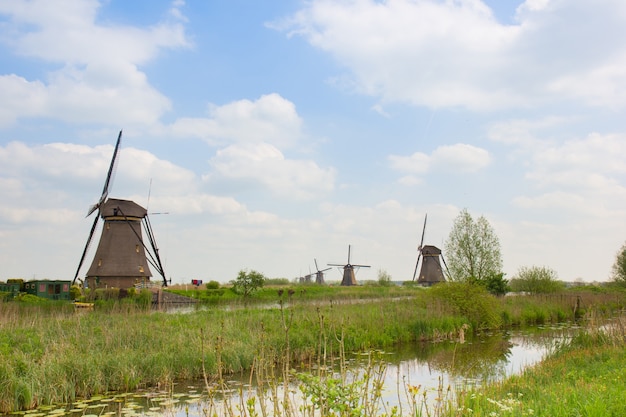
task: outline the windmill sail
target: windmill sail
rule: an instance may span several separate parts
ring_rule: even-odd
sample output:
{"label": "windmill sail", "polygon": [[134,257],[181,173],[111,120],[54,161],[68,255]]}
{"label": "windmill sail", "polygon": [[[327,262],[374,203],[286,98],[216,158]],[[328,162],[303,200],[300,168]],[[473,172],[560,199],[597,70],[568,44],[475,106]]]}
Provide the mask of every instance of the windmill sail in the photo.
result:
{"label": "windmill sail", "polygon": [[[91,206],[90,207],[86,217],[88,217],[101,207],[104,203],[107,197],[112,184],[112,180],[114,175],[117,158],[119,153],[122,135],[122,130],[120,130],[109,167],[102,192],[98,202]],[[91,228],[74,277],[72,282],[72,286],[76,281],[93,238],[100,217],[98,214],[95,218]]]}

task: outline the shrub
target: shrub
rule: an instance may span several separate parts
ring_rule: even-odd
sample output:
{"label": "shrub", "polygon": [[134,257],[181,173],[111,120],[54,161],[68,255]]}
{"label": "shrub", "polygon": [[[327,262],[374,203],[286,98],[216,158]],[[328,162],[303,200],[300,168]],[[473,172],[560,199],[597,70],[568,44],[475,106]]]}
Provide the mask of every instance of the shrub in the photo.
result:
{"label": "shrub", "polygon": [[461,282],[450,282],[435,285],[430,291],[433,297],[441,300],[451,308],[455,314],[460,314],[469,320],[475,330],[486,328],[497,328],[501,326],[502,322],[502,312],[499,304],[496,298],[487,291],[484,287],[480,285]]}
{"label": "shrub", "polygon": [[385,270],[379,270],[378,273],[378,285],[383,286],[391,286],[392,284],[391,279],[391,275]]}
{"label": "shrub", "polygon": [[533,267],[521,267],[515,277],[510,282],[510,287],[513,292],[526,292],[531,294],[548,293],[552,293],[557,292],[565,288],[564,284],[560,281],[558,281],[557,274],[555,271],[547,267],[531,266]]}
{"label": "shrub", "polygon": [[205,284],[207,290],[216,290],[220,288],[220,284],[218,281],[212,280]]}

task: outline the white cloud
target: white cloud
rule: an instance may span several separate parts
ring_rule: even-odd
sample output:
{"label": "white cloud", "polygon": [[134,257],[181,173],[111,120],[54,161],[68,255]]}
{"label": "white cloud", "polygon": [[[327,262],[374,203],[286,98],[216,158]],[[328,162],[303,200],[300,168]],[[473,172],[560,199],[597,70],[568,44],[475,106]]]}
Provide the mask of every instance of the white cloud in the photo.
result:
{"label": "white cloud", "polygon": [[45,80],[32,80],[13,74],[0,75],[0,85],[5,93],[0,100],[0,126],[7,126],[24,117],[53,118],[73,123],[101,122],[107,124],[112,120],[125,125],[155,123],[162,114],[170,109],[170,101],[150,85],[145,75],[138,66],[156,58],[162,48],[189,47],[183,28],[178,21],[160,23],[146,29],[123,26],[106,25],[96,22],[100,3],[96,1],[66,1],[62,6],[41,0],[29,1],[19,0],[0,3],[0,14],[8,15],[9,19],[4,28],[4,35],[0,40],[21,55],[41,60],[50,68]]}
{"label": "white cloud", "polygon": [[312,161],[302,160],[289,160],[275,147],[266,143],[257,144],[244,144],[232,145],[217,152],[215,157],[211,161],[211,165],[214,171],[209,178],[213,181],[222,178],[240,180],[263,185],[276,194],[299,199],[307,199],[312,198],[321,193],[325,194],[334,189],[335,171],[331,168],[323,169]]}
{"label": "white cloud", "polygon": [[348,1],[316,0],[291,17],[272,23],[271,27],[304,37],[313,46],[327,52],[347,69],[349,81],[356,91],[388,101],[396,101],[431,107],[464,107],[476,110],[489,110],[520,107],[526,108],[549,102],[575,99],[587,105],[621,108],[626,104],[624,62],[626,15],[622,1],[609,1],[598,4],[585,1],[528,1],[517,10],[517,24],[504,24],[498,21],[488,7],[480,0],[465,1],[403,0],[379,2],[367,0]]}
{"label": "white cloud", "polygon": [[440,170],[444,170],[448,172],[454,172],[469,173],[478,171],[489,165],[490,161],[489,151],[469,144],[457,144],[453,145],[437,147],[431,157],[431,162],[433,166]]}
{"label": "white cloud", "polygon": [[405,156],[391,155],[387,157],[390,162],[391,168],[398,171],[416,174],[424,174],[429,171],[430,165],[430,158],[428,155],[421,152],[416,152],[409,156]]}
{"label": "white cloud", "polygon": [[[488,151],[472,145],[459,143],[459,144],[441,146],[437,148],[429,155],[419,152],[417,152],[409,156],[391,155],[387,157],[393,170],[411,174],[422,175],[432,171],[442,171],[450,173],[470,173],[479,171],[489,165],[491,159]],[[407,176],[400,180],[400,183],[407,185],[414,185],[420,182],[413,176]]]}
{"label": "white cloud", "polygon": [[208,118],[179,118],[168,130],[177,137],[188,137],[205,139],[210,145],[220,145],[232,143],[268,143],[282,148],[293,146],[302,136],[302,121],[296,111],[294,104],[276,93],[264,95],[255,101],[245,99],[229,103],[221,106],[210,105]]}
{"label": "white cloud", "polygon": [[518,119],[494,122],[490,123],[487,128],[487,134],[488,138],[496,142],[508,145],[515,145],[523,148],[540,147],[546,138],[540,139],[537,133],[556,127],[560,127],[569,121],[568,118],[551,116],[536,120],[532,120]]}

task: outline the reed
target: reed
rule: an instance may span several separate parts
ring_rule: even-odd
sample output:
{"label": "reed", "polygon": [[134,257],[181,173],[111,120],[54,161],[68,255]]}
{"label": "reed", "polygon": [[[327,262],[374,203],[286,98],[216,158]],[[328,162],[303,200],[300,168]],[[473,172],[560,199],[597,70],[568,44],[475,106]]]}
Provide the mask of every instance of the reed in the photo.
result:
{"label": "reed", "polygon": [[544,416],[563,417],[575,415],[586,416],[611,416],[626,415],[626,357],[624,353],[624,344],[626,340],[626,320],[622,317],[608,322],[603,319],[604,312],[593,310],[586,316],[587,330],[580,333],[569,342],[562,345],[550,356],[539,365],[529,369],[521,375],[511,377],[504,382],[459,394],[459,401],[450,405],[447,416],[469,415],[471,409],[472,415],[499,416]]}
{"label": "reed", "polygon": [[[275,308],[206,309],[183,314],[150,311],[140,304],[108,301],[100,303],[93,312],[76,313],[66,305],[53,304],[26,306],[16,303],[0,303],[0,411],[4,412],[34,408],[43,404],[65,403],[113,391],[130,391],[147,387],[167,388],[175,381],[201,378],[204,372],[213,380],[229,373],[247,373],[259,365],[259,357],[267,364],[283,363],[288,358],[287,364],[321,364],[321,358],[342,358],[346,352],[367,351],[420,340],[457,339],[466,331],[475,331],[476,316],[460,309],[455,297],[437,296],[430,290],[388,291],[388,287],[378,287],[384,291],[374,298],[371,291],[345,291],[352,296],[341,300],[335,295],[309,299],[283,291],[281,298],[274,288]],[[572,298],[568,297],[543,299],[521,297],[517,299],[487,299],[490,317],[508,312],[512,324],[521,323],[530,309],[544,309],[550,313],[545,320],[559,320],[558,310],[566,311],[566,318],[575,318],[576,304],[572,305],[572,300],[578,303],[578,310],[590,308],[596,302],[593,294]],[[612,305],[616,308],[622,305],[622,299],[615,298]],[[276,378],[288,378],[284,368]],[[605,300],[607,294],[594,295]],[[266,375],[273,378],[269,366]],[[598,317],[605,313],[599,309]]]}

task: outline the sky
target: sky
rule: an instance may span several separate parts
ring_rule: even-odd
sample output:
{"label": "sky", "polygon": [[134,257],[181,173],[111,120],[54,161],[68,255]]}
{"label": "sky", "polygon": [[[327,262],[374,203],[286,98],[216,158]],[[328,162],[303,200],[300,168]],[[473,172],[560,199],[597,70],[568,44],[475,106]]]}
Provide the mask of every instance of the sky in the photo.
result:
{"label": "sky", "polygon": [[[547,266],[563,281],[608,281],[616,254],[626,239],[626,3],[622,0],[280,0],[187,0],[0,0],[0,278],[73,279],[93,220],[86,212],[99,199],[119,130],[123,130],[121,149],[109,197],[130,199],[147,208],[167,277],[177,284],[197,279],[229,282],[242,270],[256,270],[271,278],[293,279],[332,263],[346,263],[350,244],[351,263],[371,266],[358,269],[357,281],[374,280],[384,271],[395,281],[412,280],[424,219],[428,215],[424,243],[444,248],[455,218],[465,208],[475,219],[484,215],[500,240],[505,278],[514,278],[521,267]],[[80,275],[84,276],[96,250],[94,241]],[[326,280],[341,280],[341,268],[327,271]]]}

